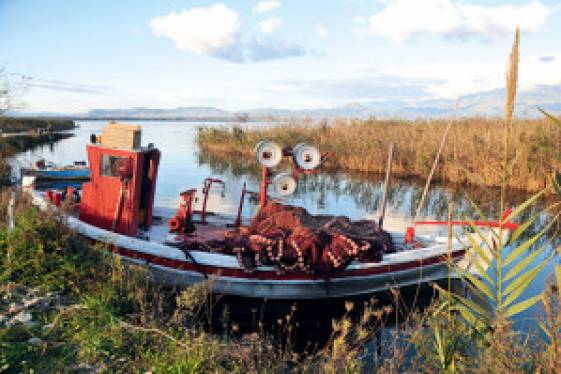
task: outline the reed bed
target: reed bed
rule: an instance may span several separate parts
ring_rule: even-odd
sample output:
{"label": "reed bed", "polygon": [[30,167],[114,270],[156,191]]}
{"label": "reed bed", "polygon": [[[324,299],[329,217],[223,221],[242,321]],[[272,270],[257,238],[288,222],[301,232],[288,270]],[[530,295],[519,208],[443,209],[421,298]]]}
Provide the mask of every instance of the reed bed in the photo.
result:
{"label": "reed bed", "polygon": [[17,133],[41,129],[45,129],[49,127],[52,131],[57,131],[70,130],[76,128],[73,120],[50,118],[24,118],[4,117],[0,117],[0,131],[7,133]]}
{"label": "reed bed", "polygon": [[[326,169],[373,173],[382,173],[385,169],[388,145],[394,141],[397,146],[392,172],[397,176],[405,177],[414,176],[426,179],[449,119],[427,120],[390,120],[370,119],[366,120],[336,120],[328,123],[312,124],[301,122],[291,122],[272,127],[256,128],[231,127],[227,128],[200,128],[197,139],[202,150],[226,158],[239,155],[249,158],[253,156],[253,149],[256,143],[264,139],[274,140],[283,146],[293,146],[300,142],[312,143],[325,152],[331,152],[333,157],[324,165]],[[459,118],[451,127],[434,180],[459,184],[472,184],[497,187],[501,186],[503,145],[504,118]],[[544,188],[553,170],[559,170],[560,164],[561,131],[548,119],[531,119],[521,120],[513,119],[510,128],[509,159],[514,160],[507,166],[513,170],[507,181],[507,187],[529,191],[537,191]]]}

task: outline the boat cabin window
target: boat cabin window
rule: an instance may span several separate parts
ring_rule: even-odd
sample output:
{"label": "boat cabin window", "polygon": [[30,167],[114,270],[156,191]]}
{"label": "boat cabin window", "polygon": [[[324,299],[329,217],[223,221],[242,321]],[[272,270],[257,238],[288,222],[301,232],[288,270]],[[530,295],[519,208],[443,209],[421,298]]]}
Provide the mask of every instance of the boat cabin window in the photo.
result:
{"label": "boat cabin window", "polygon": [[120,175],[118,171],[119,166],[123,164],[125,157],[112,156],[104,154],[101,159],[101,175],[104,176],[119,177]]}

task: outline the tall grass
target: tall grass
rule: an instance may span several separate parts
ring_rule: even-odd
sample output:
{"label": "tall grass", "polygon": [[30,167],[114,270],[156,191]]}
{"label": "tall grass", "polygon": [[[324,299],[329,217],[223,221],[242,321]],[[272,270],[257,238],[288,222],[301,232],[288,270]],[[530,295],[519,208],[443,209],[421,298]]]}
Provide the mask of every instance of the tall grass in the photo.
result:
{"label": "tall grass", "polygon": [[[378,173],[384,173],[387,145],[396,142],[396,151],[392,173],[398,176],[416,176],[426,178],[439,146],[439,142],[449,121],[436,119],[411,121],[370,119],[366,120],[335,121],[318,125],[309,125],[298,122],[263,128],[254,127],[248,128],[201,128],[196,139],[204,152],[211,152],[216,156],[226,158],[234,156],[253,157],[253,148],[260,140],[271,139],[285,146],[293,146],[300,142],[312,143],[325,152],[330,151],[333,155],[326,165],[326,169]],[[502,156],[504,152],[504,144],[498,141],[502,136],[504,120],[497,118],[479,118],[460,118],[451,127],[434,180],[463,184],[467,183],[486,186],[501,187]],[[547,119],[512,119],[510,128],[509,158],[516,159],[516,166],[507,181],[508,188],[532,191],[538,191],[545,187],[551,171],[561,166],[559,147],[561,143],[561,131]]]}
{"label": "tall grass", "polygon": [[[334,324],[331,341],[325,348],[302,355],[294,351],[289,343],[282,345],[260,328],[248,333],[240,333],[235,325],[227,324],[228,318],[224,316],[224,331],[218,334],[208,334],[204,327],[212,317],[213,300],[209,293],[212,284],[204,283],[182,290],[160,288],[144,268],[126,265],[109,255],[105,248],[96,248],[61,224],[62,218],[54,214],[41,212],[21,203],[16,216],[15,230],[8,232],[4,222],[0,221],[0,330],[0,372],[38,372],[45,373],[74,372],[86,369],[98,372],[155,372],[159,373],[210,372],[235,372],[239,373],[284,372],[295,370],[302,372],[358,372],[363,366],[360,355],[363,345],[371,336],[365,329],[370,317],[365,317],[363,324],[353,325],[348,317]],[[46,298],[57,294],[62,302],[53,308],[32,310],[34,324],[29,325],[6,325],[4,316],[13,317],[11,310],[19,307],[32,297],[28,293]],[[288,314],[279,325],[287,337],[296,328]],[[31,338],[39,339],[39,344],[31,343]]]}
{"label": "tall grass", "polygon": [[[519,346],[527,347],[527,340],[512,330],[512,318],[541,301],[545,303],[548,324],[541,326],[551,338],[557,335],[556,315],[548,302],[551,298],[543,295],[545,291],[526,297],[525,292],[551,260],[556,251],[546,256],[546,251],[550,251],[551,240],[539,241],[553,226],[561,214],[553,216],[541,231],[530,236],[526,231],[541,214],[558,211],[559,202],[550,205],[542,211],[519,225],[507,242],[502,224],[516,219],[543,195],[547,189],[542,189],[511,212],[500,218],[501,225],[491,241],[486,239],[475,225],[471,225],[472,233],[467,234],[473,253],[467,253],[480,274],[476,276],[460,268],[455,268],[469,288],[472,297],[467,297],[440,289],[443,294],[447,294],[451,309],[458,311],[468,325],[476,334],[474,340],[489,347],[484,354],[483,359],[489,362],[496,372],[512,372],[522,369],[516,361],[516,357],[524,355]],[[509,150],[512,130],[512,121],[518,74],[519,50],[519,29],[517,29],[507,70],[505,108],[502,139],[503,151],[501,174],[501,188],[498,204],[502,212],[506,206],[507,182],[514,170]],[[450,326],[457,329],[458,323],[456,318],[447,317],[448,325],[434,332],[442,352],[451,353],[452,358],[441,367],[449,370],[455,363],[454,356],[459,352],[453,340],[442,343],[441,333],[445,336],[451,335]],[[556,343],[551,340],[552,351],[557,352]],[[540,262],[535,262],[540,256],[545,258]],[[490,248],[489,252],[484,251],[483,247]],[[549,361],[549,369],[554,368]]]}

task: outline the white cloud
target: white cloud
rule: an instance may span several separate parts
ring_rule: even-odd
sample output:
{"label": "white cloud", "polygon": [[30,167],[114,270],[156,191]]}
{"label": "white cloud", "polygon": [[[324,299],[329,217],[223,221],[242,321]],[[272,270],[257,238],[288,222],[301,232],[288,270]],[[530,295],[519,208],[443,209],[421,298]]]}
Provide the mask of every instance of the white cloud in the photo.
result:
{"label": "white cloud", "polygon": [[262,1],[257,4],[252,10],[256,13],[265,13],[280,7],[280,1],[276,0],[268,0],[266,1]]}
{"label": "white cloud", "polygon": [[[195,53],[207,55],[226,60],[240,63],[262,61],[311,54],[316,54],[313,50],[305,48],[291,41],[268,38],[261,39],[251,38],[242,38],[241,31],[241,21],[238,14],[220,2],[207,8],[194,8],[170,13],[164,16],[153,18],[149,24],[155,35],[171,38],[179,50],[189,50]],[[258,28],[264,33],[269,33],[282,24],[282,19],[278,17],[271,17],[258,24]]]}
{"label": "white cloud", "polygon": [[[411,65],[393,66],[356,66],[351,69],[358,73],[373,72],[379,74],[410,79],[424,79],[429,81],[424,88],[426,92],[435,97],[453,99],[462,96],[491,90],[504,88],[506,61],[471,61],[449,60],[447,61],[437,61]],[[552,52],[545,55],[537,55],[521,56],[519,70],[519,90],[531,89],[541,85],[554,85],[561,84],[561,52]]]}
{"label": "white cloud", "polygon": [[467,4],[458,0],[399,0],[392,2],[388,2],[381,11],[370,16],[368,20],[370,34],[389,38],[397,42],[401,42],[419,34],[439,34],[444,36],[465,38],[474,36],[486,39],[511,34],[517,24],[525,31],[533,31],[542,26],[550,12],[549,8],[537,0],[532,0],[529,4],[519,6],[513,5],[489,6]]}
{"label": "white cloud", "polygon": [[323,37],[327,36],[327,30],[324,25],[320,23],[321,24],[316,25],[315,30],[315,31],[318,36],[323,38]]}
{"label": "white cloud", "polygon": [[149,24],[154,34],[172,39],[178,49],[185,49],[190,50],[198,54],[207,54],[212,55],[225,48],[234,46],[238,43],[240,35],[241,23],[240,17],[237,13],[221,3],[217,3],[207,8],[194,8],[181,11],[177,13],[172,12],[164,16],[153,18]]}
{"label": "white cloud", "polygon": [[267,19],[258,23],[258,28],[264,33],[269,33],[273,31],[274,29],[279,27],[283,24],[283,20],[281,18],[277,17],[271,17]]}
{"label": "white cloud", "polygon": [[[242,63],[256,61],[262,61],[303,55],[314,52],[289,41],[272,39],[251,39],[245,42],[241,36],[241,21],[238,14],[225,6],[224,4],[219,3],[206,8],[196,8],[184,10],[177,13],[173,12],[167,15],[155,18],[150,21],[150,26],[154,34],[172,39],[178,49],[191,51],[198,54],[203,54],[230,61]],[[282,24],[282,18],[272,17],[258,24],[259,29],[264,33],[269,33]]]}

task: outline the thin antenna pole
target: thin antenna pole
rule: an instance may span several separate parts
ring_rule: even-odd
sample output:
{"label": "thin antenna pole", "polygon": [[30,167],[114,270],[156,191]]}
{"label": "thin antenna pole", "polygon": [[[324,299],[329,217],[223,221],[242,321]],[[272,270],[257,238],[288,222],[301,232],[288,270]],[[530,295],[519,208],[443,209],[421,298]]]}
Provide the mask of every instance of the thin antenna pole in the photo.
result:
{"label": "thin antenna pole", "polygon": [[[433,176],[439,161],[441,153],[444,147],[445,141],[446,143],[447,136],[452,124],[457,120],[454,114],[454,118],[449,121],[446,128],[444,133],[436,156],[433,163],[432,167],[425,185],[421,199],[419,203],[413,220],[414,225],[419,216],[427,194]],[[457,109],[457,102],[456,104],[456,111]]]}
{"label": "thin antenna pole", "polygon": [[395,143],[391,143],[389,149],[387,161],[386,173],[385,177],[384,188],[381,203],[379,207],[379,221],[378,223],[381,229],[382,228],[385,215],[385,211],[387,200],[391,175],[392,168],[393,154],[394,156]]}

